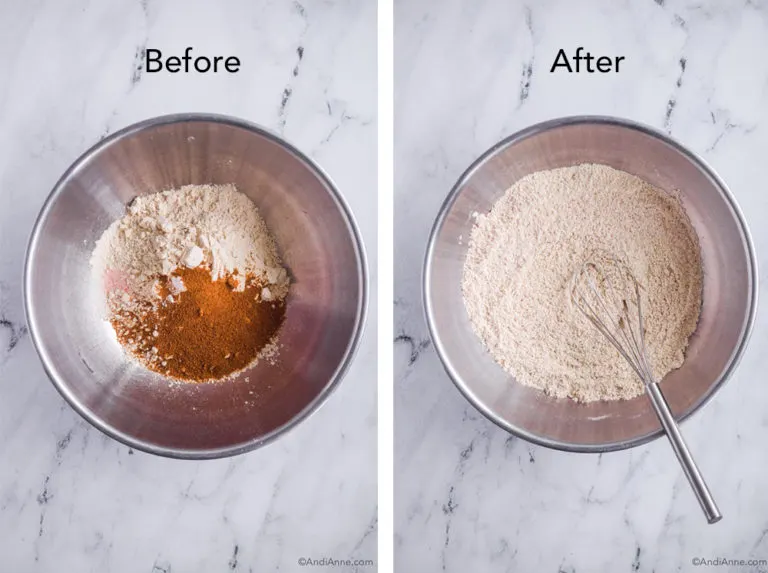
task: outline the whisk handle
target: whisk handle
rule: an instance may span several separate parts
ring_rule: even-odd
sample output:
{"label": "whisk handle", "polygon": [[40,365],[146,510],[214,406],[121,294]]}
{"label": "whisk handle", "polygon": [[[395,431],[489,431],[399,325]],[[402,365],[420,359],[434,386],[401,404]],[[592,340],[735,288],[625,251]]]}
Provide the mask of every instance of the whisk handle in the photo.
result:
{"label": "whisk handle", "polygon": [[683,437],[666,401],[657,383],[646,384],[646,389],[656,413],[690,484],[709,523],[713,524],[720,520],[722,516],[694,460],[691,455]]}

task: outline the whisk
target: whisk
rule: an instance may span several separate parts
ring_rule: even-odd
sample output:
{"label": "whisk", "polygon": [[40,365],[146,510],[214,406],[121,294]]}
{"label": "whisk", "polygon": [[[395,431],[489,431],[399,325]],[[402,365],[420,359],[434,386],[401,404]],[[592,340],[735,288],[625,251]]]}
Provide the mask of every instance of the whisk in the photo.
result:
{"label": "whisk", "polygon": [[596,260],[585,263],[574,275],[571,284],[571,300],[601,333],[608,339],[643,382],[651,403],[690,484],[710,524],[719,521],[722,516],[688,448],[652,371],[645,342],[645,330],[638,282],[628,267],[612,256],[599,256]]}

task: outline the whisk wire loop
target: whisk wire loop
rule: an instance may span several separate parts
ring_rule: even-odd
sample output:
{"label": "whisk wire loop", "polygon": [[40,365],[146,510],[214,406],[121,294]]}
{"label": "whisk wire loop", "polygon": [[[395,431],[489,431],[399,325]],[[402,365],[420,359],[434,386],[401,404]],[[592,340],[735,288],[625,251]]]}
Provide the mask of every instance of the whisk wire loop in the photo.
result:
{"label": "whisk wire loop", "polygon": [[[646,385],[653,382],[653,377],[645,347],[639,285],[627,268],[615,259],[607,259],[600,264],[588,261],[574,276],[571,287],[571,300],[599,331],[606,337]],[[626,288],[620,289],[611,277],[625,280],[627,284],[621,284]],[[634,312],[630,313],[630,308],[637,308],[637,318],[633,317]]]}

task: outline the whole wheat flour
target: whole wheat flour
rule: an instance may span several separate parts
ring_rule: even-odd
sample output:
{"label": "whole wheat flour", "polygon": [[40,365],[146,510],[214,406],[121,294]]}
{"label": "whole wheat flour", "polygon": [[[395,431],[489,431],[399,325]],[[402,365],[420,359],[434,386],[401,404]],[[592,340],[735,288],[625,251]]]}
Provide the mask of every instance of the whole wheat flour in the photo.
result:
{"label": "whole wheat flour", "polygon": [[610,253],[627,265],[639,282],[646,326],[646,342],[654,374],[658,380],[683,363],[684,353],[700,315],[703,274],[698,239],[679,199],[632,175],[604,165],[584,164],[577,166],[533,173],[514,184],[486,215],[478,215],[469,242],[462,283],[464,302],[473,328],[494,359],[520,382],[556,397],[569,397],[578,401],[630,399],[644,392],[643,384],[620,355],[571,302],[568,287],[574,272],[597,253]]}

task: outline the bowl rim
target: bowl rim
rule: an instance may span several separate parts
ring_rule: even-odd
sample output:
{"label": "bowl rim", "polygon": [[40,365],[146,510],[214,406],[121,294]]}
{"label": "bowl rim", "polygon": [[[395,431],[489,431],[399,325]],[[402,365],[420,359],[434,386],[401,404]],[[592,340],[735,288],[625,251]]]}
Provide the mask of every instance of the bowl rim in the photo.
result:
{"label": "bowl rim", "polygon": [[[197,460],[222,458],[242,454],[267,445],[297,426],[317,411],[339,385],[355,357],[365,328],[368,308],[368,279],[367,257],[360,231],[351,209],[333,180],[318,163],[275,132],[248,120],[221,114],[188,112],[152,117],[129,125],[99,140],[79,156],[60,177],[46,199],[35,221],[26,249],[22,283],[25,315],[32,341],[48,378],[65,401],[84,419],[106,435],[129,447],[148,453],[170,458]],[[286,150],[313,172],[326,187],[345,221],[352,241],[358,268],[358,287],[360,294],[355,314],[354,328],[341,360],[321,391],[299,412],[284,424],[257,438],[230,446],[202,449],[196,449],[161,446],[139,439],[110,425],[83,404],[58,374],[38,334],[38,320],[33,307],[30,272],[42,229],[53,206],[67,184],[92,158],[118,142],[137,133],[164,125],[191,122],[216,123],[246,130],[269,140]]]}
{"label": "bowl rim", "polygon": [[738,344],[730,356],[725,369],[709,390],[676,419],[682,423],[708,403],[731,376],[742,358],[752,332],[757,312],[759,275],[755,249],[752,237],[743,214],[733,194],[719,175],[703,158],[666,133],[642,123],[619,117],[599,115],[576,115],[552,119],[531,125],[504,138],[484,152],[461,174],[443,202],[430,232],[422,270],[422,301],[430,336],[444,369],[456,387],[465,398],[490,421],[513,435],[535,444],[557,450],[581,453],[601,453],[632,448],[649,442],[664,434],[660,425],[656,430],[630,439],[596,444],[580,444],[556,440],[530,432],[497,416],[489,407],[476,398],[466,382],[453,367],[449,356],[443,345],[434,320],[434,313],[430,297],[432,267],[436,240],[447,215],[462,189],[473,174],[501,150],[535,135],[554,129],[585,124],[608,125],[636,131],[660,140],[679,152],[711,178],[723,198],[733,210],[740,228],[748,260],[750,307],[740,333]]}

